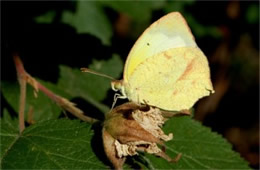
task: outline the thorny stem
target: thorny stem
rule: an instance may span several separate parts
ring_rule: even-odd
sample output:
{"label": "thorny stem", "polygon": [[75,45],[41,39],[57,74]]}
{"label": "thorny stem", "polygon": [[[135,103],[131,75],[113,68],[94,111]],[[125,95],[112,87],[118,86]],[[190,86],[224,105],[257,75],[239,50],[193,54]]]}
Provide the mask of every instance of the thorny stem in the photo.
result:
{"label": "thorny stem", "polygon": [[24,115],[25,101],[26,87],[26,83],[28,83],[34,88],[36,92],[41,91],[57,104],[61,107],[69,112],[78,118],[84,121],[91,123],[98,121],[99,120],[84,115],[84,112],[75,106],[75,104],[64,98],[55,94],[43,85],[37,81],[24,70],[23,64],[18,55],[14,55],[14,60],[17,72],[19,82],[20,82],[21,95],[20,97],[19,116],[20,128],[20,132],[22,132],[24,128]]}

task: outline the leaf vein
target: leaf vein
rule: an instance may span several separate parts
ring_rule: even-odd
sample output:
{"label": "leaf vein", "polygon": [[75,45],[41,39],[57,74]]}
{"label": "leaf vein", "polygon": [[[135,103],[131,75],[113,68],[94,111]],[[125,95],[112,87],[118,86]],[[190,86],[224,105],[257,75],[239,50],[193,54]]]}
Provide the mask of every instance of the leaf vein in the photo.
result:
{"label": "leaf vein", "polygon": [[46,158],[50,158],[48,159],[60,168],[64,169],[60,164],[53,160],[51,158],[49,155],[51,153],[48,153],[41,147],[37,144],[32,141],[32,140],[28,138],[23,138],[25,139],[32,143],[34,145],[42,151],[42,153],[43,153],[48,157]]}
{"label": "leaf vein", "polygon": [[50,153],[48,154],[52,155],[63,158],[74,161],[79,162],[81,162],[91,164],[100,166],[100,165],[87,160],[84,160],[74,159],[70,157],[67,157],[63,155],[54,153]]}
{"label": "leaf vein", "polygon": [[[49,139],[59,140],[66,141],[70,141],[75,142],[75,139],[70,139],[60,138],[48,136],[34,135],[26,135],[28,136],[23,136],[23,138],[34,137],[39,137]],[[86,140],[76,139],[76,141],[80,141],[86,143],[88,143],[89,145],[90,142]]]}
{"label": "leaf vein", "polygon": [[17,141],[19,139],[19,135],[16,135],[14,140],[9,146],[6,151],[1,158],[0,162],[1,160],[1,165],[2,163],[3,158],[7,155],[8,152]]}

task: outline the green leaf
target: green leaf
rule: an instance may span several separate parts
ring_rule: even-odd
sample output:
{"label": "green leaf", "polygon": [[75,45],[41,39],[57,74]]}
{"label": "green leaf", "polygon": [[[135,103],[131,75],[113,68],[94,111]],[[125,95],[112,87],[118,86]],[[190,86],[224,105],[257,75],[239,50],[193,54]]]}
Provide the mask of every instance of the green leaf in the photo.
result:
{"label": "green leaf", "polygon": [[182,12],[180,13],[185,13],[185,8],[188,6],[190,6],[194,4],[195,2],[195,0],[190,0],[188,1],[169,1],[167,5],[165,6],[164,10],[167,14],[168,13],[175,11]]}
{"label": "green leaf", "polygon": [[166,153],[173,158],[179,153],[182,153],[182,157],[180,159],[177,163],[170,163],[163,159],[150,155],[146,154],[145,158],[148,163],[148,168],[151,169],[209,169],[250,169],[247,162],[240,157],[240,155],[232,150],[232,146],[223,138],[219,135],[213,132],[208,128],[202,125],[198,122],[191,119],[190,117],[183,116],[181,117],[175,117],[168,121],[163,129],[167,133],[173,132],[174,136],[173,140],[166,143]]}
{"label": "green leaf", "polygon": [[17,117],[13,118],[11,117],[9,112],[5,109],[3,110],[3,114],[2,121],[4,122],[8,129],[10,129],[14,132],[19,132],[19,126]]}
{"label": "green leaf", "polygon": [[76,29],[78,33],[87,33],[93,35],[97,37],[101,40],[104,45],[110,45],[110,40],[112,36],[112,27],[109,21],[101,7],[102,6],[99,6],[97,2],[93,1],[79,1],[76,3],[77,5],[75,14],[70,11],[64,11],[62,15],[62,22],[70,25]]}
{"label": "green leaf", "polygon": [[140,22],[149,22],[151,18],[153,9],[154,10],[159,9],[165,5],[165,0],[161,0],[161,1],[121,1],[100,1],[100,4],[105,5],[103,6],[109,7],[119,12],[126,14],[133,19]]}
{"label": "green leaf", "polygon": [[57,86],[57,84],[54,84],[50,82],[39,80],[41,79],[36,79],[36,80],[47,88],[55,94],[65,98],[70,99],[73,97],[64,91],[66,90],[64,89],[63,89]]}
{"label": "green leaf", "polygon": [[[30,107],[33,109],[33,120],[37,122],[40,121],[58,118],[61,112],[61,108],[58,106],[50,99],[44,94],[40,91],[39,90],[38,97],[36,98],[33,93],[34,89],[29,85],[27,84],[25,112],[25,120],[27,120]],[[5,82],[6,81],[2,82],[1,90],[3,94],[3,95],[7,101],[18,114],[18,106],[19,102],[20,90],[18,82],[17,83]]]}
{"label": "green leaf", "polygon": [[259,23],[259,5],[253,4],[251,5],[247,8],[246,15],[245,14],[247,22],[250,24],[255,24]]}
{"label": "green leaf", "polygon": [[[60,66],[60,78],[58,81],[58,87],[65,90],[66,93],[74,97],[82,97],[90,103],[95,106],[101,111],[105,113],[110,109],[101,103],[102,100],[105,99],[108,90],[112,88],[110,84],[111,80],[106,78],[95,75],[88,73],[84,73],[80,71],[80,68],[74,69],[64,66]],[[111,76],[117,78],[119,77],[123,69],[123,65],[118,55],[114,55],[110,60],[106,61],[102,60],[100,61],[94,60],[92,64],[89,67],[89,68],[98,72],[106,74]],[[111,103],[112,105],[113,100],[112,98]]]}
{"label": "green leaf", "polygon": [[119,13],[123,13],[131,18],[130,32],[130,36],[136,38],[148,27],[151,22],[152,17],[152,13],[154,10],[158,10],[162,8],[162,7],[166,5],[166,1],[164,0],[158,0],[154,1],[99,1],[99,2],[102,6],[111,8]]}
{"label": "green leaf", "polygon": [[93,132],[90,125],[86,123],[81,123],[78,121],[74,121],[63,119],[61,120],[50,120],[33,125],[25,129],[21,136],[14,132],[10,128],[9,130],[1,120],[1,129],[0,133],[1,137],[1,168],[4,169],[106,169],[108,167],[98,160],[91,147],[91,139],[93,136]]}
{"label": "green leaf", "polygon": [[3,158],[5,154],[13,144],[16,140],[18,137],[19,130],[18,127],[18,123],[17,119],[12,120],[7,110],[4,110],[3,118],[1,118],[0,130],[1,134],[0,135],[1,139],[0,146],[0,159],[1,157],[0,163],[2,162],[2,158]]}
{"label": "green leaf", "polygon": [[36,23],[43,24],[51,24],[53,22],[56,15],[56,12],[54,11],[49,11],[44,14],[40,16],[35,17],[34,19]]}

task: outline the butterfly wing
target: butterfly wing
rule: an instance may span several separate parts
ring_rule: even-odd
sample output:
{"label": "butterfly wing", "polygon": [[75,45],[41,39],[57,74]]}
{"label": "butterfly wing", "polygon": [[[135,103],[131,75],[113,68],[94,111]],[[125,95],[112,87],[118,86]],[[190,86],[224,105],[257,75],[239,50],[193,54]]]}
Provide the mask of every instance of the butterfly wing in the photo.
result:
{"label": "butterfly wing", "polygon": [[127,83],[133,72],[139,64],[146,60],[146,59],[156,55],[171,48],[186,47],[195,47],[197,46],[194,40],[194,38],[185,20],[179,12],[173,12],[166,15],[155,22],[148,28],[144,32],[139,38],[134,45],[131,50],[127,58],[124,70],[124,82]]}
{"label": "butterfly wing", "polygon": [[132,73],[129,79],[128,86],[125,88],[129,99],[138,103],[146,103],[160,108],[166,110],[174,110],[178,111],[191,108],[197,100],[204,96],[209,95],[213,90],[212,84],[210,80],[210,73],[207,59],[201,50],[197,47],[182,47],[178,48],[172,48],[155,55],[140,63]]}

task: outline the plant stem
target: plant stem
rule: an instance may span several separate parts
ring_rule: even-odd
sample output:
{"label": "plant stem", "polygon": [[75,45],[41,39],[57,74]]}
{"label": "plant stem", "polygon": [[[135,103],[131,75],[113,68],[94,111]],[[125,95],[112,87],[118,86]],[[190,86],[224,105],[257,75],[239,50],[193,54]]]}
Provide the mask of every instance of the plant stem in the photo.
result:
{"label": "plant stem", "polygon": [[[20,83],[21,92],[23,91],[21,89],[26,90],[26,83],[30,84],[35,90],[37,93],[39,89],[41,91],[52,100],[56,102],[59,106],[66,110],[78,118],[84,121],[91,123],[98,121],[97,119],[92,118],[85,115],[83,111],[76,107],[74,106],[76,105],[65,98],[62,97],[57,95],[40,83],[31,76],[26,72],[23,66],[23,64],[19,57],[20,56],[14,55],[14,59],[19,81],[20,82],[20,78],[24,84]],[[19,113],[23,108],[23,112],[21,112],[22,113],[24,114],[25,96],[25,92],[23,97],[22,92],[21,94],[20,98],[21,100],[20,104]],[[24,116],[23,114],[20,118],[20,114],[19,115],[19,120],[24,122]]]}
{"label": "plant stem", "polygon": [[18,56],[16,55],[14,55],[14,60],[16,67],[18,79],[20,86],[20,91],[19,108],[19,129],[20,135],[25,128],[24,119],[24,114],[26,98],[26,77],[23,66],[17,63],[21,62]]}
{"label": "plant stem", "polygon": [[97,121],[96,119],[85,116],[83,111],[76,107],[75,108],[75,104],[66,99],[55,94],[44,86],[35,80],[37,83],[37,87],[50,98],[58,104],[58,105],[80,119],[87,122],[93,123]]}

